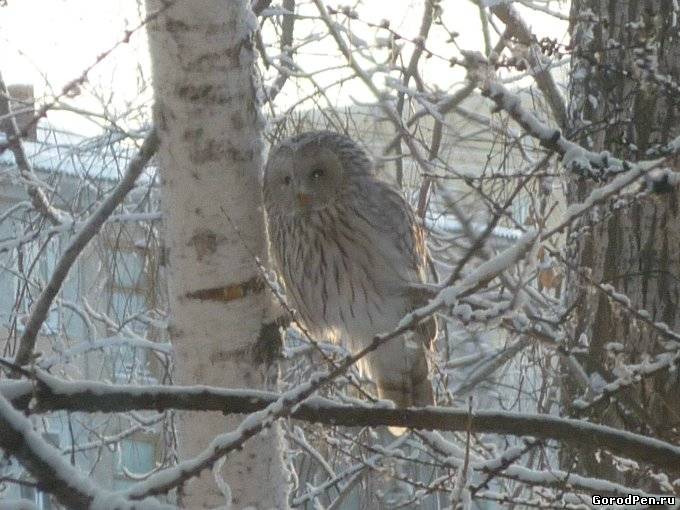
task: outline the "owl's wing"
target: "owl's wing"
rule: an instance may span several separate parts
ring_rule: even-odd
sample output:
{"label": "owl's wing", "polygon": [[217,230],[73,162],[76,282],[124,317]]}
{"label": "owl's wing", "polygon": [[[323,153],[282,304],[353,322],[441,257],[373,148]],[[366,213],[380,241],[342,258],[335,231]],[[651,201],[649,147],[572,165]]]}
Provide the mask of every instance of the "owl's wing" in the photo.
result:
{"label": "owl's wing", "polygon": [[380,218],[379,228],[391,237],[399,252],[404,255],[405,272],[402,276],[406,281],[414,283],[425,283],[426,277],[427,251],[425,241],[425,232],[419,224],[410,205],[399,193],[386,183],[378,182],[374,197],[369,206],[373,209],[372,214],[373,218]]}
{"label": "owl's wing", "polygon": [[[428,293],[419,292],[417,286],[409,286],[408,283],[424,283],[427,279],[427,250],[424,230],[417,220],[412,208],[402,195],[388,185],[381,182],[381,188],[379,198],[373,206],[381,209],[375,211],[375,217],[381,218],[382,226],[392,237],[400,253],[404,254],[405,270],[402,276],[406,282],[404,293],[408,298],[411,309],[425,305],[428,300]],[[433,341],[437,334],[436,320],[432,318],[421,323],[415,330],[422,339],[427,348],[431,348]]]}

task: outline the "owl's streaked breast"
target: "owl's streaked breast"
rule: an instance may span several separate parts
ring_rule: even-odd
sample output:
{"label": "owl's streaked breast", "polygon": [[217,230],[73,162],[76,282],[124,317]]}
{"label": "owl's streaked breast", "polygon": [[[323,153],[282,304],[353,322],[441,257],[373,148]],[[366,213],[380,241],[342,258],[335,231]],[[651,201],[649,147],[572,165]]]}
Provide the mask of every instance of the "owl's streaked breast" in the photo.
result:
{"label": "owl's streaked breast", "polygon": [[376,333],[388,331],[393,328],[408,309],[408,302],[402,290],[410,277],[402,272],[408,265],[405,255],[399,248],[398,241],[369,221],[367,216],[354,206],[335,206],[303,216],[269,217],[269,226],[273,250],[285,284],[290,303],[297,309],[310,333],[335,341],[345,341],[351,350],[365,346]]}

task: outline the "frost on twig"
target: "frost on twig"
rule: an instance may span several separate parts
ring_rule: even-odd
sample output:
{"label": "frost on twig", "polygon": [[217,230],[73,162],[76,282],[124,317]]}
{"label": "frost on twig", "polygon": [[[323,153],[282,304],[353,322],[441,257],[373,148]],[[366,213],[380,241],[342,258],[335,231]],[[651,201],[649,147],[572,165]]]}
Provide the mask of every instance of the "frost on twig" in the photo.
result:
{"label": "frost on twig", "polygon": [[[97,508],[103,510],[112,509],[132,509],[135,504],[120,494],[107,491],[98,487],[83,473],[65,461],[60,452],[50,445],[34,430],[31,422],[18,411],[13,408],[4,396],[0,393],[0,447],[10,454],[15,456],[29,472],[33,476],[40,481],[41,487],[55,495],[60,502],[73,509],[84,509]],[[148,510],[174,508],[148,499],[136,507]]]}
{"label": "frost on twig", "polygon": [[505,23],[510,36],[516,37],[521,44],[527,46],[527,55],[531,72],[538,86],[550,105],[559,126],[563,129],[568,128],[568,120],[566,103],[555,81],[550,72],[550,66],[535,42],[536,38],[531,32],[530,28],[522,18],[519,12],[509,3],[500,3],[491,7],[491,11]]}
{"label": "frost on twig", "polygon": [[11,110],[8,90],[2,77],[0,74],[0,117],[4,118],[0,129],[6,136],[8,145],[14,156],[20,174],[25,184],[26,190],[36,211],[42,213],[53,225],[60,225],[64,219],[64,214],[50,203],[44,190],[43,185],[35,174],[26,154],[21,140],[19,128]]}
{"label": "frost on twig", "polygon": [[[484,58],[477,53],[465,53],[466,61],[472,78],[476,80],[483,95],[493,100],[498,111],[504,111],[528,133],[539,141],[542,146],[562,156],[564,160],[565,167],[572,172],[598,181],[619,173],[627,172],[639,165],[647,169],[652,167],[658,161],[641,162],[636,165],[627,161],[612,156],[609,152],[605,151],[599,153],[590,151],[567,139],[559,129],[550,127],[540,120],[531,112],[524,108],[518,95],[509,90],[497,80],[487,66]],[[680,144],[680,136],[669,143],[660,153],[667,157],[678,152]]]}
{"label": "frost on twig", "polygon": [[155,153],[159,144],[159,140],[156,132],[153,128],[145,139],[137,155],[130,162],[125,174],[117,186],[107,197],[85,223],[82,228],[73,238],[57,263],[48,283],[33,307],[23,333],[19,341],[19,346],[15,361],[18,365],[25,365],[30,361],[40,328],[46,319],[51,305],[58,293],[71,268],[80,254],[90,241],[99,231],[104,223],[121,203],[132,188],[135,182]]}

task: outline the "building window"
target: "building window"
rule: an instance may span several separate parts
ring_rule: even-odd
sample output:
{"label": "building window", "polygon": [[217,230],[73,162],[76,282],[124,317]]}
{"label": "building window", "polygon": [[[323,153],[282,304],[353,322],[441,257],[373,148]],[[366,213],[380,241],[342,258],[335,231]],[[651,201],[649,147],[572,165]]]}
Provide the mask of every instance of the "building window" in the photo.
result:
{"label": "building window", "polygon": [[514,220],[521,225],[525,225],[528,220],[531,208],[531,202],[530,197],[526,194],[519,194],[512,203],[511,208],[511,213]]}
{"label": "building window", "polygon": [[119,443],[118,456],[113,487],[116,490],[127,489],[136,482],[127,475],[136,476],[142,476],[152,471],[155,467],[155,445],[151,441],[126,439]]}
{"label": "building window", "polygon": [[109,285],[110,291],[108,312],[112,319],[122,326],[126,326],[143,335],[147,326],[143,321],[135,320],[135,316],[148,310],[149,283],[147,279],[147,251],[132,249],[118,249],[112,252],[109,267]]}
{"label": "building window", "polygon": [[113,268],[113,286],[120,288],[137,289],[146,287],[145,276],[145,260],[143,254],[133,251],[121,251],[116,251]]}
{"label": "building window", "polygon": [[[141,337],[145,337],[147,332],[147,325],[145,321],[136,319],[139,315],[144,313],[149,307],[148,297],[149,291],[147,277],[147,251],[131,248],[115,250],[112,254],[110,265],[110,275],[109,285],[110,289],[108,315],[121,327],[128,328]],[[140,383],[151,383],[155,382],[149,370],[148,350],[130,345],[121,345],[111,348],[110,356],[113,364],[113,376],[114,382],[123,383],[135,382]]]}
{"label": "building window", "polygon": [[110,358],[113,364],[113,382],[118,383],[129,383],[133,382],[154,383],[156,382],[149,370],[148,363],[148,349],[125,345],[118,346],[110,348]]}
{"label": "building window", "polygon": [[[49,281],[61,255],[60,238],[56,236],[41,247],[36,243],[28,243],[22,247],[20,255],[21,263],[16,264],[21,273],[26,275],[31,283],[29,284],[21,279],[16,280],[20,287],[25,287],[21,307],[22,313],[25,317],[29,316],[36,300]],[[58,306],[54,303],[49,311],[47,316],[40,329],[42,335],[51,336],[59,333],[61,325],[61,314]],[[18,321],[17,326],[18,332],[23,332],[25,325],[24,321]]]}
{"label": "building window", "polygon": [[29,485],[22,485],[20,490],[21,498],[22,499],[28,500],[34,503],[38,510],[51,510],[54,508],[51,503],[49,495],[43,492],[38,490],[34,487]]}
{"label": "building window", "polygon": [[[33,502],[39,510],[52,510],[53,508],[49,494],[43,492],[39,490],[27,478],[27,482],[25,485],[21,485],[20,490],[21,498]],[[58,433],[46,432],[41,435],[48,443],[57,448],[59,447],[60,437]]]}

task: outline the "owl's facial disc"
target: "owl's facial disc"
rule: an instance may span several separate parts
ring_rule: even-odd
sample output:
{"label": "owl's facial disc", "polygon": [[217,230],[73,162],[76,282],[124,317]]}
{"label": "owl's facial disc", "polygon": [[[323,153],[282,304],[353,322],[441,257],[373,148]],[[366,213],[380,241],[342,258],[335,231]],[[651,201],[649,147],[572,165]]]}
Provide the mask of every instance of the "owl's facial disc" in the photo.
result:
{"label": "owl's facial disc", "polygon": [[334,204],[341,194],[347,177],[344,170],[343,161],[331,148],[318,143],[284,145],[271,155],[265,171],[265,196],[268,213],[283,216],[306,216],[315,211],[321,211]]}
{"label": "owl's facial disc", "polygon": [[306,215],[314,211],[320,211],[331,205],[336,199],[341,182],[342,172],[342,164],[338,157],[332,152],[325,148],[316,146],[300,148],[292,154],[288,154],[280,160],[278,168],[278,179],[281,184],[280,191],[288,203],[290,213]]}

